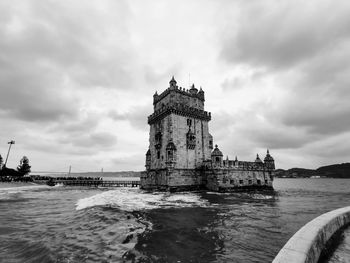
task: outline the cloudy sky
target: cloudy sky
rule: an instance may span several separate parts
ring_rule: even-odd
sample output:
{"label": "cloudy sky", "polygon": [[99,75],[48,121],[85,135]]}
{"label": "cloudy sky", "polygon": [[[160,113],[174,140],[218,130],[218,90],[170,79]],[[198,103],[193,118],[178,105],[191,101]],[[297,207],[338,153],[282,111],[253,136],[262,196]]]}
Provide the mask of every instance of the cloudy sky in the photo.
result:
{"label": "cloudy sky", "polygon": [[5,158],[9,140],[16,140],[8,163],[8,167],[15,167],[23,155],[29,156],[33,171],[66,171],[71,164],[73,172],[98,171],[103,167],[105,171],[140,170],[144,168],[144,155],[148,147],[148,133],[147,116],[152,113],[152,96],[156,90],[162,92],[173,74],[181,87],[187,88],[191,82],[206,92],[206,109],[212,113],[210,131],[222,151],[231,158],[237,155],[239,160],[254,160],[256,153],[265,154],[266,148],[270,149],[278,168],[304,167],[313,168],[323,165],[350,161],[350,1],[300,1],[224,0],[214,1],[198,0],[168,1],[164,0],[98,1],[27,1],[1,0],[0,5],[0,154]]}

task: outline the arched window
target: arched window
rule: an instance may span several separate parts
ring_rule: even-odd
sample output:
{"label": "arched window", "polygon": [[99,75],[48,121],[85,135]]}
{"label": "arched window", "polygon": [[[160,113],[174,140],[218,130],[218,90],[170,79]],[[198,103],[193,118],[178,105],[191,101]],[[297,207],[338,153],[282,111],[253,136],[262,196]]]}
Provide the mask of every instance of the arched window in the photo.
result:
{"label": "arched window", "polygon": [[157,132],[155,135],[155,145],[156,149],[160,149],[161,148],[162,140],[162,134],[161,132]]}
{"label": "arched window", "polygon": [[166,161],[169,162],[175,162],[176,156],[175,157],[176,153],[176,147],[172,141],[168,143],[166,149]]}
{"label": "arched window", "polygon": [[188,132],[186,135],[187,148],[190,149],[195,149],[196,143],[196,139],[195,135],[191,130],[190,128]]}

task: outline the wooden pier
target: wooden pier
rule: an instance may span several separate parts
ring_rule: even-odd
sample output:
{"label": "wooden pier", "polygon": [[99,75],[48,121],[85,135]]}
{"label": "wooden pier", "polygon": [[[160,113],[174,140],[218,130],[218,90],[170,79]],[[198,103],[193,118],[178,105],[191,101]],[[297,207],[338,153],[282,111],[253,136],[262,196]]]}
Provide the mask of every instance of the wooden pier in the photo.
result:
{"label": "wooden pier", "polygon": [[55,178],[51,178],[48,180],[49,179],[42,180],[38,179],[32,181],[41,184],[48,184],[49,182],[53,185],[61,184],[65,186],[74,186],[95,187],[139,187],[140,185],[140,181],[136,180],[104,180],[74,179],[66,178],[68,179]]}
{"label": "wooden pier", "polygon": [[55,180],[53,181],[57,184],[62,184],[66,186],[79,186],[100,187],[139,187],[140,183],[140,181],[135,181],[119,180],[121,181],[113,180]]}

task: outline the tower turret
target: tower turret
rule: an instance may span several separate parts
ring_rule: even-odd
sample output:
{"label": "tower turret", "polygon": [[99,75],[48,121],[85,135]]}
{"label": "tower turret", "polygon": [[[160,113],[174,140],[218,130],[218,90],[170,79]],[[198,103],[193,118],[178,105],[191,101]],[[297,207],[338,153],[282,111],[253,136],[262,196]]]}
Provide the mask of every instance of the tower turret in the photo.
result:
{"label": "tower turret", "polygon": [[212,163],[215,166],[222,166],[223,162],[223,155],[221,151],[219,150],[218,145],[215,145],[215,149],[213,151],[211,155]]}
{"label": "tower turret", "polygon": [[193,83],[189,91],[192,95],[193,95],[197,94],[198,90],[199,89],[195,88],[195,86]]}
{"label": "tower turret", "polygon": [[273,170],[275,169],[275,165],[273,157],[271,156],[268,149],[267,148],[267,153],[264,159],[265,167],[268,169]]}
{"label": "tower turret", "polygon": [[255,161],[257,163],[263,163],[258,154],[257,155]]}
{"label": "tower turret", "polygon": [[172,78],[169,82],[170,86],[170,88],[176,88],[177,87],[177,83],[173,75]]}
{"label": "tower turret", "polygon": [[205,100],[204,91],[203,92],[202,87],[200,87],[200,89],[197,95],[203,102]]}
{"label": "tower turret", "polygon": [[146,166],[145,164],[146,170],[149,170],[151,165],[151,153],[149,148],[146,154]]}

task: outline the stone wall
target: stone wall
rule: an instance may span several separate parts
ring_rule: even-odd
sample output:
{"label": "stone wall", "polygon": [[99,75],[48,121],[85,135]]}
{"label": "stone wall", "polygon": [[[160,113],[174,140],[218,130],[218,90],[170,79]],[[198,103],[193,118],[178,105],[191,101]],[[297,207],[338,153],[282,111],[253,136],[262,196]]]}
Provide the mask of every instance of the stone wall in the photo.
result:
{"label": "stone wall", "polygon": [[170,105],[173,103],[179,103],[185,105],[202,110],[204,109],[204,100],[200,99],[198,96],[194,95],[187,91],[177,89],[169,89],[168,87],[168,89],[158,96],[157,97],[156,101],[154,104],[154,110],[158,110],[160,109],[165,105]]}
{"label": "stone wall", "polygon": [[316,218],[304,226],[296,233],[289,240],[274,259],[273,263],[282,263],[286,262],[303,263],[315,263],[319,261],[321,253],[325,248],[327,243],[337,231],[350,224],[350,206],[331,211]]}
{"label": "stone wall", "polygon": [[202,177],[200,173],[192,169],[158,169],[156,170],[151,170],[142,172],[141,177],[141,189],[150,190],[172,190],[176,191],[198,189],[203,188]]}
{"label": "stone wall", "polygon": [[210,190],[217,191],[233,191],[241,187],[257,187],[264,186],[268,188],[272,188],[273,175],[273,171],[246,170],[234,169],[229,169],[221,168],[215,169],[205,171],[206,188]]}
{"label": "stone wall", "polygon": [[[177,160],[175,168],[184,169],[194,169],[202,164],[204,160],[210,159],[209,138],[208,126],[208,122],[200,120],[193,118],[189,118],[177,115],[174,114],[172,118],[173,122],[173,141],[177,148]],[[189,126],[187,124],[187,120],[191,120],[192,124],[191,127],[191,131],[195,134],[196,140],[196,144],[194,149],[187,149],[186,136],[189,130]]]}
{"label": "stone wall", "polygon": [[[209,136],[208,122],[206,121],[181,116],[174,114],[170,114],[158,122],[150,126],[150,134],[149,141],[151,156],[151,165],[149,169],[166,168],[166,146],[171,140],[175,145],[177,150],[174,156],[176,161],[175,168],[184,169],[193,169],[199,166],[201,166],[204,160],[210,160],[210,156],[211,154],[209,146],[210,134]],[[187,124],[187,120],[192,120],[191,131],[196,135],[196,144],[194,149],[187,149],[186,136],[189,130],[189,126]],[[155,149],[156,141],[155,137],[157,132],[161,132],[162,136],[160,149]],[[157,157],[157,151],[160,150],[160,158]]]}
{"label": "stone wall", "polygon": [[203,170],[195,169],[162,169],[150,170],[142,173],[141,178],[141,189],[149,189],[168,190],[172,188],[176,190],[183,190],[187,188],[194,187],[197,189],[201,188],[213,191],[235,191],[241,188],[265,188],[272,189],[273,172],[269,171],[251,171],[232,169],[224,169],[207,169]]}

